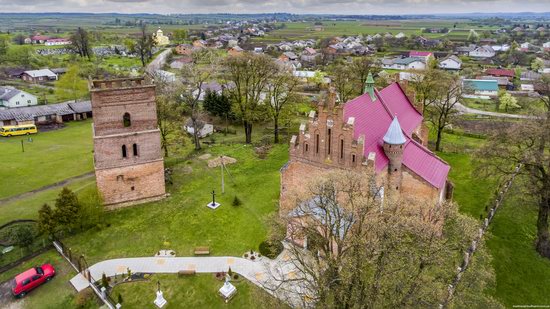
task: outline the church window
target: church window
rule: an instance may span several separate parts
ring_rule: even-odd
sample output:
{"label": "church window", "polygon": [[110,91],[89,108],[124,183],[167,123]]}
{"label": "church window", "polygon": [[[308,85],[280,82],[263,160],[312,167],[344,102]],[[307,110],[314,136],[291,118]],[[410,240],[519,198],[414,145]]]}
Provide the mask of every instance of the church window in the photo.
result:
{"label": "church window", "polygon": [[122,157],[125,158],[127,157],[127,150],[126,145],[122,145]]}
{"label": "church window", "polygon": [[352,154],[352,163],[355,163],[356,162],[356,158],[355,154]]}
{"label": "church window", "polygon": [[316,143],[315,148],[316,146],[316,150],[315,150],[318,155],[319,151],[319,134],[316,134],[316,141],[315,141]]}
{"label": "church window", "polygon": [[328,146],[327,150],[329,155],[331,154],[331,129],[328,129]]}
{"label": "church window", "polygon": [[344,157],[344,141],[342,138],[340,141],[340,159],[343,159]]}
{"label": "church window", "polygon": [[134,191],[135,189],[135,187],[133,186],[131,186],[131,191]]}
{"label": "church window", "polygon": [[129,113],[125,113],[123,116],[123,123],[124,127],[128,127],[131,126],[131,117]]}
{"label": "church window", "polygon": [[134,143],[133,146],[133,154],[134,156],[138,156],[138,148],[136,143]]}
{"label": "church window", "polygon": [[308,145],[306,142],[304,145],[304,149],[305,153],[307,153],[309,149],[308,150]]}

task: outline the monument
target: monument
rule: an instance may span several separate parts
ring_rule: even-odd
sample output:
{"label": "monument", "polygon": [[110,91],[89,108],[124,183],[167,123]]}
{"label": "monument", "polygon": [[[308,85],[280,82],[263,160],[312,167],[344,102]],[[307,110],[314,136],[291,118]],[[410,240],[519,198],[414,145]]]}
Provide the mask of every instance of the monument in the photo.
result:
{"label": "monument", "polygon": [[163,294],[160,288],[160,281],[157,281],[157,286],[158,288],[156,294],[156,298],[154,302],[154,304],[159,308],[161,308],[168,302],[164,299]]}
{"label": "monument", "polygon": [[215,194],[216,196],[214,189],[212,192],[212,202],[208,203],[207,206],[208,207],[212,209],[215,209],[222,205],[221,204],[216,202],[215,199]]}
{"label": "monument", "polygon": [[219,292],[221,297],[223,298],[226,303],[234,296],[237,291],[236,287],[230,283],[230,278],[228,274],[226,274],[225,281],[224,285],[220,288]]}

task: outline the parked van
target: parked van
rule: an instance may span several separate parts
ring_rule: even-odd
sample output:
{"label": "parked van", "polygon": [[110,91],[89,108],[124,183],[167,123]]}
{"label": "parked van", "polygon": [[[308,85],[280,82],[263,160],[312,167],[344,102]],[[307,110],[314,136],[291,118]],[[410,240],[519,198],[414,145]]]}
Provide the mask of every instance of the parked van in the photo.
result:
{"label": "parked van", "polygon": [[0,128],[0,136],[8,137],[13,136],[26,135],[39,133],[35,125],[33,124],[29,125],[5,126],[1,127]]}

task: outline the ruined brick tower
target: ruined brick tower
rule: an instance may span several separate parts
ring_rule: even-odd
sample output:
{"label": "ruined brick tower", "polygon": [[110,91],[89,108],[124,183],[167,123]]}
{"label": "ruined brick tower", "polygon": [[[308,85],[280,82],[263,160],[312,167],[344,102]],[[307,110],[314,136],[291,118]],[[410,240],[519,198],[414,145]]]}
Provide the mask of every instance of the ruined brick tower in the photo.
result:
{"label": "ruined brick tower", "polygon": [[161,150],[160,133],[157,125],[155,95],[155,86],[150,79],[141,77],[124,79],[106,80],[94,80],[89,83],[92,104],[93,118],[94,161],[97,186],[105,205],[109,208],[117,208],[160,199],[165,196],[164,165]]}

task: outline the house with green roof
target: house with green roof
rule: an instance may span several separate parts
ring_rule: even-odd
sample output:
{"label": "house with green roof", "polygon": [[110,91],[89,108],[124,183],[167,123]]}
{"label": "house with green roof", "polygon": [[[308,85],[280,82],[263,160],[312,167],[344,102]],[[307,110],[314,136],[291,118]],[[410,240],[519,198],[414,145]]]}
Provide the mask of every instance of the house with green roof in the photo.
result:
{"label": "house with green roof", "polygon": [[497,80],[470,79],[464,79],[462,84],[463,86],[463,92],[466,97],[476,97],[483,96],[494,97],[498,95],[498,91],[499,89]]}

